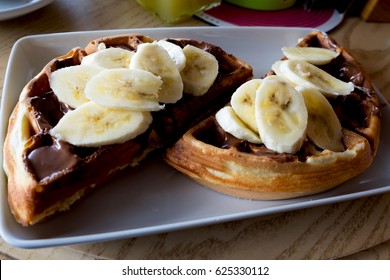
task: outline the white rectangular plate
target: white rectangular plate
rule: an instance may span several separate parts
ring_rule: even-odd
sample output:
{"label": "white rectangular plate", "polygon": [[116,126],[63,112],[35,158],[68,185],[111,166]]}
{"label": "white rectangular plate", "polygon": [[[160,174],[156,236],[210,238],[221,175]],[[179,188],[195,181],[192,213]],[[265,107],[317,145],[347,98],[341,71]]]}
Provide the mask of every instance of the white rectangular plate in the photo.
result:
{"label": "white rectangular plate", "polygon": [[[130,169],[98,189],[86,199],[74,206],[72,210],[47,222],[30,227],[24,228],[15,222],[8,206],[5,174],[0,171],[1,192],[0,233],[6,242],[16,247],[33,248],[134,237],[228,221],[310,207],[383,193],[390,190],[389,166],[390,154],[390,134],[385,130],[382,134],[378,155],[371,167],[359,176],[330,191],[317,195],[293,199],[276,201],[253,201],[238,199],[214,192],[196,184],[168,166],[160,159],[151,159],[136,168]],[[253,66],[255,77],[260,77],[269,70],[273,62],[281,57],[281,46],[295,46],[298,39],[308,34],[311,29],[244,27],[195,27],[193,28],[158,28],[150,29],[94,31],[31,36],[20,39],[13,47],[6,73],[1,108],[1,148],[6,134],[9,117],[25,84],[43,68],[52,58],[66,53],[72,48],[78,46],[84,47],[89,41],[104,36],[137,32],[156,38],[175,37],[184,37],[202,40],[218,45],[228,52],[246,61]],[[389,107],[382,97],[383,127],[387,127],[390,119]]]}

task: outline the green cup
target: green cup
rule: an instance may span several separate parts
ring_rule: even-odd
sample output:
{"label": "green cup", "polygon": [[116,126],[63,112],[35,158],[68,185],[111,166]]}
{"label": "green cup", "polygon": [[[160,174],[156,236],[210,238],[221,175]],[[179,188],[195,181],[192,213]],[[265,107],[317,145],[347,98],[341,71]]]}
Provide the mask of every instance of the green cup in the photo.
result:
{"label": "green cup", "polygon": [[161,19],[165,22],[172,23],[180,21],[187,18],[200,11],[214,7],[220,4],[221,0],[135,0],[147,10],[151,11]]}

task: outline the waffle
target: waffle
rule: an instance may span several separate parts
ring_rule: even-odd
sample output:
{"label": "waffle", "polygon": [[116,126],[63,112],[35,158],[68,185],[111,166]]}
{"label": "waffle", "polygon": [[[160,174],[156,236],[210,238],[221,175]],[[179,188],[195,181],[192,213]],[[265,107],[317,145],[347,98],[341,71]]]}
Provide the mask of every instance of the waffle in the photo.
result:
{"label": "waffle", "polygon": [[[342,125],[343,141],[346,148],[344,152],[335,152],[313,148],[313,144],[307,137],[300,151],[294,154],[284,153],[278,153],[268,149],[262,144],[253,144],[236,138],[222,129],[217,122],[215,116],[210,117],[184,134],[182,138],[169,149],[165,157],[166,162],[195,181],[213,190],[233,196],[242,198],[260,200],[269,200],[284,199],[315,194],[328,190],[337,186],[362,172],[370,166],[377,152],[380,132],[380,112],[377,94],[374,87],[366,73],[361,66],[348,51],[341,47],[329,36],[321,32],[313,32],[299,42],[299,47],[320,47],[335,50],[341,54],[322,68],[332,75],[346,82],[353,81],[354,89],[350,95],[340,96],[330,102]],[[275,75],[272,70],[264,76]]]}
{"label": "waffle", "polygon": [[187,95],[174,104],[166,104],[165,109],[158,112],[153,112],[153,121],[147,131],[133,139],[121,144],[106,145],[98,147],[77,147],[63,140],[54,138],[49,132],[71,108],[58,100],[50,87],[49,80],[51,73],[61,68],[79,64],[84,57],[97,51],[100,43],[104,43],[108,47],[118,47],[130,50],[136,50],[138,45],[147,42],[153,42],[155,39],[139,34],[129,34],[102,38],[92,41],[84,48],[76,47],[64,55],[51,60],[24,88],[9,121],[9,126],[4,147],[4,169],[8,178],[8,199],[11,210],[18,222],[24,226],[32,225],[45,220],[57,213],[68,210],[70,206],[123,169],[136,165],[152,152],[163,149],[177,141],[185,131],[210,115],[229,100],[232,93],[241,84],[252,77],[252,70],[250,66],[234,56],[227,53],[217,46],[189,39],[168,39],[173,43],[183,46],[190,44],[210,52],[217,58],[220,69],[216,80],[206,94],[198,97]]}

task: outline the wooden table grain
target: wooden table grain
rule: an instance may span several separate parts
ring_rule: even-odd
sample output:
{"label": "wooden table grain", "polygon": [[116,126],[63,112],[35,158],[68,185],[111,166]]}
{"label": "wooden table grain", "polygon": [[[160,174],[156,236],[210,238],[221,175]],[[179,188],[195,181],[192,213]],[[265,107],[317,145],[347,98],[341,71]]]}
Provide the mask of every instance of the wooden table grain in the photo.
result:
{"label": "wooden table grain", "polygon": [[[390,259],[390,193],[379,195],[322,206],[196,228],[129,239],[38,249],[24,249],[12,247],[0,239],[0,259],[338,259]],[[179,26],[208,26],[194,17],[177,24],[166,24],[143,9],[133,0],[102,0],[96,1],[56,0],[47,6],[30,14],[17,18],[0,22],[0,90],[2,91],[5,71],[12,46],[19,38],[29,35],[76,31]],[[350,17],[329,33],[341,44],[348,48],[364,66],[386,99],[390,101],[390,23],[367,23],[356,17]]]}

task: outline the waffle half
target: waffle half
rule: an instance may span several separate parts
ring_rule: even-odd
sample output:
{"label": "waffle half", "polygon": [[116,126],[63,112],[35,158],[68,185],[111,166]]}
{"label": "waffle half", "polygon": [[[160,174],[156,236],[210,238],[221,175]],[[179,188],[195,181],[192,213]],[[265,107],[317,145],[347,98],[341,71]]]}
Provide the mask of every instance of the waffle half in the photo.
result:
{"label": "waffle half", "polygon": [[147,42],[153,42],[155,39],[139,34],[131,34],[102,38],[92,41],[84,48],[76,47],[66,54],[50,61],[39,74],[24,87],[19,100],[10,118],[8,131],[4,147],[4,169],[8,178],[8,198],[10,207],[17,221],[25,226],[41,222],[54,214],[69,209],[71,205],[124,168],[136,165],[153,151],[163,149],[177,141],[180,136],[191,127],[212,114],[221,106],[227,102],[236,88],[244,82],[252,77],[252,70],[250,66],[234,56],[227,53],[217,46],[189,39],[169,39],[173,43],[183,46],[190,44],[210,52],[217,58],[220,70],[214,83],[205,95],[198,97],[187,95],[174,104],[167,104],[164,110],[153,113],[153,122],[146,132],[122,144],[107,145],[94,148],[78,147],[50,135],[49,132],[71,108],[58,101],[49,84],[49,78],[52,72],[65,67],[80,64],[84,57],[97,51],[99,43],[103,43],[108,47],[118,47],[136,51],[138,45]]}
{"label": "waffle half", "polygon": [[[166,154],[166,161],[172,166],[185,174],[195,181],[216,191],[237,197],[250,199],[267,200],[284,199],[315,194],[328,190],[337,186],[362,172],[370,166],[377,152],[380,132],[380,114],[378,98],[375,88],[363,68],[349,52],[340,46],[328,35],[321,32],[312,32],[299,43],[298,47],[320,47],[335,50],[341,54],[328,64],[323,66],[324,70],[337,78],[347,82],[351,81],[354,85],[354,91],[346,96],[339,96],[331,103],[341,123],[343,132],[343,140],[346,150],[338,153],[327,150],[311,149],[313,143],[307,138],[297,154],[279,153],[269,150],[263,145],[256,145],[236,138],[223,130],[212,116],[188,131]],[[275,75],[274,71],[270,71],[267,75]]]}

